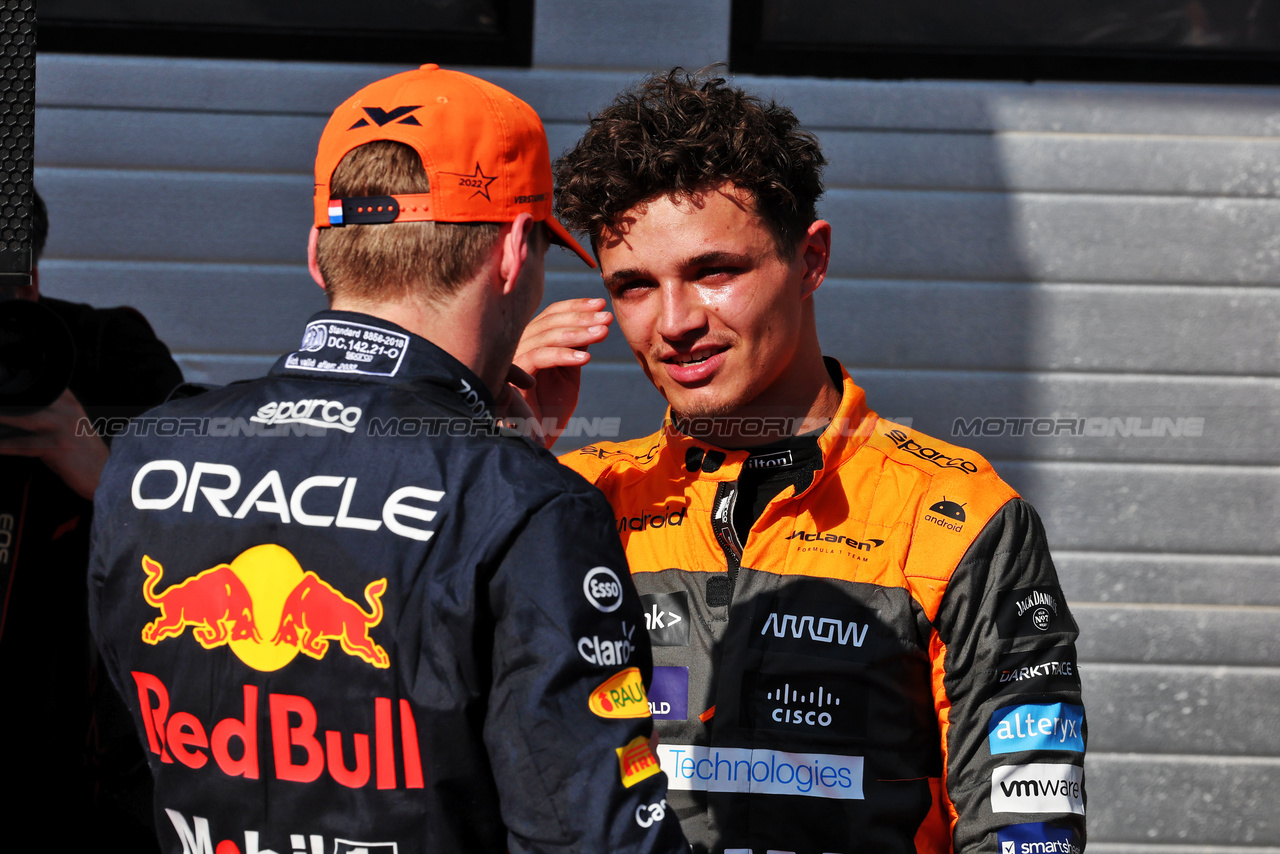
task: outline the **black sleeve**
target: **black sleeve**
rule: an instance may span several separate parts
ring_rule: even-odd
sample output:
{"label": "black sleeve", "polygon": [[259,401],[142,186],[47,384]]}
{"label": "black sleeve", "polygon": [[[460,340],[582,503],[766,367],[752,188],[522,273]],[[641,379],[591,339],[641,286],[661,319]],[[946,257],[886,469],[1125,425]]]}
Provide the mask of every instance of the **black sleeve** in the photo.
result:
{"label": "black sleeve", "polygon": [[128,308],[95,310],[74,331],[78,352],[76,372],[70,386],[91,420],[102,418],[130,418],[164,402],[183,378],[166,345],[158,339],[144,317],[138,311]]}
{"label": "black sleeve", "polygon": [[[1039,517],[1027,503],[1017,499],[1005,505],[988,523],[959,564],[943,598],[934,626],[946,650],[941,663],[947,725],[944,742],[947,793],[958,815],[953,835],[955,852],[1084,850],[1085,837],[1083,760],[1087,737],[1075,648],[1078,628],[1064,600]],[[1023,842],[1053,844],[1025,848]]]}
{"label": "black sleeve", "polygon": [[490,605],[496,625],[491,692],[484,737],[498,788],[511,852],[675,852],[688,850],[675,816],[665,810],[666,779],[645,742],[652,730],[646,690],[651,678],[652,661],[640,607],[608,505],[598,492],[585,490],[561,494],[532,515],[510,545],[489,586]]}

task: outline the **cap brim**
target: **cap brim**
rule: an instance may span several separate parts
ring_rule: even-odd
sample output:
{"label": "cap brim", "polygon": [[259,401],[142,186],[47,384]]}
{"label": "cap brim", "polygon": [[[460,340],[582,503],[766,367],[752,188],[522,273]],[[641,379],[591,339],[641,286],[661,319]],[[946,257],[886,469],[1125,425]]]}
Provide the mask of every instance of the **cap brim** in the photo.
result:
{"label": "cap brim", "polygon": [[566,228],[553,217],[549,217],[544,221],[551,234],[550,241],[571,250],[576,254],[590,267],[594,269],[598,266],[594,259],[573,237]]}

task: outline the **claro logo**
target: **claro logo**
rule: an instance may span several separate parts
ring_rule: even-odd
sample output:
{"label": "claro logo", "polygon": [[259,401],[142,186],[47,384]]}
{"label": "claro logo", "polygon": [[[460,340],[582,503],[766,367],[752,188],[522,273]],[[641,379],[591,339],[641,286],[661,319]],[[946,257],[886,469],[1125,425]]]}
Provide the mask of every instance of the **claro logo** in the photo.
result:
{"label": "claro logo", "polygon": [[245,519],[250,512],[272,515],[282,523],[318,527],[336,527],[373,532],[384,526],[394,534],[425,543],[435,533],[422,525],[435,519],[438,511],[420,506],[412,502],[441,502],[446,492],[414,486],[406,486],[395,490],[382,501],[381,519],[356,516],[352,510],[358,478],[333,475],[313,475],[302,480],[287,493],[279,471],[269,470],[231,509],[227,503],[239,497],[242,484],[241,472],[233,465],[195,461],[189,471],[179,460],[151,460],[139,469],[132,482],[131,495],[133,506],[139,510],[166,511],[181,503],[181,512],[193,513],[199,498],[221,518]]}
{"label": "claro logo", "polygon": [[328,429],[336,429],[349,433],[353,432],[362,415],[362,410],[355,406],[345,406],[340,401],[316,400],[308,400],[270,402],[259,408],[250,421],[270,425],[298,423]]}

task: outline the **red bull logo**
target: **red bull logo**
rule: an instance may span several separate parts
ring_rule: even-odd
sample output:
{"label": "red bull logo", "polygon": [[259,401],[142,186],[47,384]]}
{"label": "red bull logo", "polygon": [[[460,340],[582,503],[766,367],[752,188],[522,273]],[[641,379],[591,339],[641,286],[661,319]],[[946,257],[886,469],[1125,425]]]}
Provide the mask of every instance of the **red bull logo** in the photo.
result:
{"label": "red bull logo", "polygon": [[[142,671],[132,671],[148,749],[167,764],[179,763],[193,769],[217,767],[224,775],[256,780],[266,774],[284,782],[311,783],[325,775],[342,786],[357,789],[372,785],[379,789],[424,789],[425,777],[416,722],[408,700],[372,696],[372,712],[345,715],[346,720],[365,719],[365,732],[346,732],[321,728],[321,713],[310,699],[295,694],[267,693],[264,699],[258,686],[244,684],[242,713],[216,721],[173,708],[169,689],[159,677]],[[399,728],[395,727],[393,711],[398,704]],[[269,731],[260,733],[259,724],[265,722]],[[265,698],[265,717],[260,709]]]}
{"label": "red bull logo", "polygon": [[335,639],[343,651],[378,668],[389,668],[389,655],[370,638],[369,630],[379,625],[384,614],[381,598],[388,586],[385,578],[370,582],[363,591],[370,610],[366,611],[312,571],[304,571],[291,553],[280,545],[268,544],[250,548],[228,563],[207,569],[162,591],[157,590],[163,574],[162,564],[148,556],[142,558],[144,600],[162,613],[142,629],[142,641],[154,645],[168,638],[181,635],[189,625],[196,640],[207,650],[226,644],[247,665],[259,671],[275,671],[286,665],[300,652],[322,660]]}

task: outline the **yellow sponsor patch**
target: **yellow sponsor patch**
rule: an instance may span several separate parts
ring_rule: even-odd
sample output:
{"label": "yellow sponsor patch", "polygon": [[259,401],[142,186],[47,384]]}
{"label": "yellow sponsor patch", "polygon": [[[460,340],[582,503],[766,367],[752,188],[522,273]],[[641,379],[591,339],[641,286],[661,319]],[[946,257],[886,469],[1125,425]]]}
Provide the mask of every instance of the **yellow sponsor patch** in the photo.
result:
{"label": "yellow sponsor patch", "polygon": [[633,718],[648,717],[650,713],[647,697],[639,669],[631,667],[609,678],[592,691],[589,701],[589,708],[596,715],[605,718]]}
{"label": "yellow sponsor patch", "polygon": [[647,738],[638,736],[623,747],[615,749],[619,760],[621,779],[624,787],[629,787],[658,773],[661,769],[658,761],[651,750]]}

